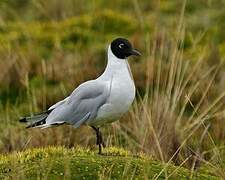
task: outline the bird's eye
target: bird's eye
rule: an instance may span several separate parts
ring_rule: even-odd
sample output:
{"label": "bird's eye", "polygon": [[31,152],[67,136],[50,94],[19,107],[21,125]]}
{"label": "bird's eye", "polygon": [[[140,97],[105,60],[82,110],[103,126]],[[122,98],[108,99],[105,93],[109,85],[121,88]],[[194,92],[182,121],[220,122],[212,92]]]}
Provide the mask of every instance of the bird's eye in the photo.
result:
{"label": "bird's eye", "polygon": [[124,46],[124,44],[122,42],[120,45],[119,43],[119,47],[121,50]]}

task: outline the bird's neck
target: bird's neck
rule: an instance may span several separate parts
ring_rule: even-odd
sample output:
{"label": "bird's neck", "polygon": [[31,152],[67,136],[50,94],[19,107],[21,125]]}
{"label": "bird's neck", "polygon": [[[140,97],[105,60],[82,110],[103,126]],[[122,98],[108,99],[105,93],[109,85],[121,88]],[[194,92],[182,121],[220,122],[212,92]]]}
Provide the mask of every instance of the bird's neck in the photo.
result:
{"label": "bird's neck", "polygon": [[107,70],[114,71],[120,71],[122,69],[127,68],[127,59],[120,59],[115,56],[112,52],[110,47],[109,45],[108,52],[108,62],[107,60],[106,72]]}
{"label": "bird's neck", "polygon": [[120,59],[115,56],[112,52],[110,46],[108,48],[108,56],[107,65],[104,72],[103,73],[99,78],[101,79],[105,79],[110,78],[115,75],[115,76],[118,75],[123,74],[123,76],[129,75],[133,76],[130,74],[129,65],[127,59]]}

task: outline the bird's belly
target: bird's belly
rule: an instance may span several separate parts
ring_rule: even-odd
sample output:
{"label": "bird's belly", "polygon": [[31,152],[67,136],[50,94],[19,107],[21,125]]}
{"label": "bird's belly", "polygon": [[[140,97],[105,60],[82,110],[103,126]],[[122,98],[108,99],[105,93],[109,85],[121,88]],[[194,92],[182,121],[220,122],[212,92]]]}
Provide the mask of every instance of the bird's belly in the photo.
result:
{"label": "bird's belly", "polygon": [[128,79],[127,81],[117,82],[119,81],[113,81],[116,82],[112,84],[111,91],[108,101],[101,107],[100,108],[98,111],[96,119],[93,121],[92,122],[93,125],[99,125],[112,122],[117,120],[126,112],[127,112],[135,97],[135,87],[134,83],[132,79]]}

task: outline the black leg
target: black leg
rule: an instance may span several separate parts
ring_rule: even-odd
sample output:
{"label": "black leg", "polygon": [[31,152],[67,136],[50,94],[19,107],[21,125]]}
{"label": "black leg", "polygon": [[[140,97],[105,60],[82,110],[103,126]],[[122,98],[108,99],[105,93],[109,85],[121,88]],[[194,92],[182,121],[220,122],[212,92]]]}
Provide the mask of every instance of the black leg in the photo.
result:
{"label": "black leg", "polygon": [[100,143],[104,148],[105,146],[105,145],[102,134],[99,128],[99,139]]}
{"label": "black leg", "polygon": [[103,141],[102,132],[101,134],[100,129],[93,126],[91,126],[95,131],[96,133],[97,143],[96,143],[99,147],[99,154],[103,153],[102,152],[102,147],[105,147],[105,145]]}

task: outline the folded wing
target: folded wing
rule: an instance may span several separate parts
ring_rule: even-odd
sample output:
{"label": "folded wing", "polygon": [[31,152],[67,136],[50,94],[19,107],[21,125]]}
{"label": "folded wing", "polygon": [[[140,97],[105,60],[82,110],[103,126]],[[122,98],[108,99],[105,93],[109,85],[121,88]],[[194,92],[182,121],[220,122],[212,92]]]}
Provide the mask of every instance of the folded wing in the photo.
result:
{"label": "folded wing", "polygon": [[52,111],[47,118],[45,124],[41,125],[40,127],[44,128],[49,127],[53,125],[61,124],[65,123],[70,124],[76,127],[78,127],[82,124],[86,122],[88,120],[94,119],[97,115],[98,109],[106,102],[109,95],[109,90],[110,88],[108,84],[104,82],[99,82],[95,80],[91,81],[88,81],[80,85],[79,87],[74,90],[72,94],[61,103],[59,102]]}

